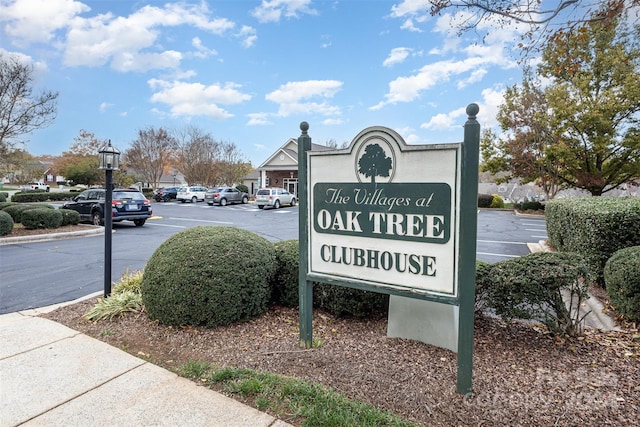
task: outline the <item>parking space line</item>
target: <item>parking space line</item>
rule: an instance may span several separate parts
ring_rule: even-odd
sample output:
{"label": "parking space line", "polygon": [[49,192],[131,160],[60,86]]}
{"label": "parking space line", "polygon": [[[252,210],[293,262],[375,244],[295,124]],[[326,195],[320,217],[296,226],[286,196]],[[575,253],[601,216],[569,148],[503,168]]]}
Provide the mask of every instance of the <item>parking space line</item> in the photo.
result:
{"label": "parking space line", "polygon": [[500,254],[492,253],[480,252],[476,252],[477,255],[481,255],[492,256],[500,257],[517,258],[521,257],[521,255],[514,255]]}
{"label": "parking space line", "polygon": [[169,219],[183,221],[202,222],[208,223],[225,224],[232,225],[233,223],[234,222],[219,221],[201,220],[197,219],[183,218],[170,217]]}
{"label": "parking space line", "polygon": [[158,223],[154,222],[155,223],[147,223],[148,225],[166,227],[179,228],[183,229],[187,227],[183,226],[167,224]]}
{"label": "parking space line", "polygon": [[510,244],[521,245],[525,245],[528,243],[520,242],[501,241],[483,240],[477,240],[477,242],[487,243],[491,243]]}

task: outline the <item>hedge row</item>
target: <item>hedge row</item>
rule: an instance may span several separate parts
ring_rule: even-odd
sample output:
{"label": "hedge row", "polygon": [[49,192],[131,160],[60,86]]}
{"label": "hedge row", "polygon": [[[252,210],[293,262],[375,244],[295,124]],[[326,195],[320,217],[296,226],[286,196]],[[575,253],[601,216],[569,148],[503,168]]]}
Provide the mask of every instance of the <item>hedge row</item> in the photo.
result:
{"label": "hedge row", "polygon": [[589,264],[590,278],[597,283],[604,287],[604,279],[603,275],[605,264],[612,254],[619,250],[627,247],[640,245],[640,199],[626,197],[622,198],[604,197],[581,197],[577,198],[550,200],[546,205],[546,216],[549,241],[553,247],[562,252],[577,252],[583,255]]}
{"label": "hedge row", "polygon": [[11,198],[11,202],[24,203],[35,202],[58,201],[63,201],[70,200],[79,194],[76,192],[55,192],[33,191],[26,191],[24,192],[18,192],[14,194]]}
{"label": "hedge row", "polygon": [[[52,206],[46,203],[41,203],[25,204],[9,202],[0,202],[0,211],[3,215],[0,219],[0,235],[10,235],[15,224],[20,223],[27,229],[52,228],[56,228],[66,225],[75,225],[79,223],[80,219],[79,213],[75,211],[63,209],[56,209]],[[10,220],[7,219],[7,215]]]}

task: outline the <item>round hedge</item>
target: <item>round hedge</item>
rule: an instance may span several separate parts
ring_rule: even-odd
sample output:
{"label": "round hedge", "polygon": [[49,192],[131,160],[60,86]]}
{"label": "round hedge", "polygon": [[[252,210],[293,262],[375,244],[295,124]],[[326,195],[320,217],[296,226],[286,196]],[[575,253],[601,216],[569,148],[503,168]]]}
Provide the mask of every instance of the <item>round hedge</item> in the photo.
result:
{"label": "round hedge", "polygon": [[633,246],[616,251],[605,264],[604,273],[604,279],[607,292],[612,304],[620,315],[629,321],[640,322],[640,246]]}
{"label": "round hedge", "polygon": [[187,325],[213,327],[256,317],[267,311],[271,295],[269,283],[275,267],[275,250],[272,243],[255,233],[234,227],[201,226],[188,229],[173,235],[158,247],[145,267],[141,285],[142,299],[149,317],[167,325]]}
{"label": "round hedge", "polygon": [[22,212],[28,208],[27,205],[19,204],[14,204],[7,206],[2,210],[11,216],[15,224],[16,223],[21,223]]}
{"label": "round hedge", "polygon": [[4,236],[10,234],[13,230],[14,222],[10,214],[0,210],[0,236]]}
{"label": "round hedge", "polygon": [[62,224],[60,225],[75,225],[79,224],[80,220],[80,216],[78,212],[74,210],[68,209],[59,209],[59,213],[60,211],[62,215]]}
{"label": "round hedge", "polygon": [[44,228],[46,229],[59,228],[62,223],[62,214],[59,210],[42,207],[41,208],[25,209],[21,215],[21,221],[26,229],[40,229]]}
{"label": "round hedge", "polygon": [[273,290],[273,294],[272,301],[286,307],[299,307],[299,241],[296,239],[282,241],[276,242],[274,245],[276,256],[276,270],[271,281],[271,286]]}

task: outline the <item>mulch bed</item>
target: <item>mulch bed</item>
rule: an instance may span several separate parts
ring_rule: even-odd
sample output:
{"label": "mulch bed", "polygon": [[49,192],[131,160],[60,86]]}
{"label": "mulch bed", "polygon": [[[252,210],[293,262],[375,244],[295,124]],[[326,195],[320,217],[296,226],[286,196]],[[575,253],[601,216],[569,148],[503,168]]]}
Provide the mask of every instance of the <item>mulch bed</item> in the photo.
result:
{"label": "mulch bed", "polygon": [[498,319],[478,318],[475,326],[473,396],[463,396],[456,393],[457,356],[453,352],[419,342],[386,337],[386,318],[367,320],[343,319],[318,311],[314,311],[313,336],[322,345],[309,351],[298,348],[298,311],[275,306],[266,314],[252,321],[210,329],[191,327],[167,327],[149,319],[144,313],[94,323],[81,318],[95,301],[87,301],[59,309],[44,316],[164,367],[171,369],[190,360],[205,360],[215,365],[257,369],[300,378],[329,386],[350,397],[360,399],[424,426],[482,425],[487,426],[567,426],[640,425],[640,336],[632,324],[623,331],[605,332],[588,329],[584,336],[576,339],[554,337],[541,326],[521,323],[507,324]]}

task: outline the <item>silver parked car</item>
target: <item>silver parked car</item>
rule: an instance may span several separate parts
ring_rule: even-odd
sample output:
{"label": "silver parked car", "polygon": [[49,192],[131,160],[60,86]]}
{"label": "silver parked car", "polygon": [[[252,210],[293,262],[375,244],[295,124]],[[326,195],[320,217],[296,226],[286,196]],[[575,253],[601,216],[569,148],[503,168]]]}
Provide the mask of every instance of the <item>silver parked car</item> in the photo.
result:
{"label": "silver parked car", "polygon": [[205,195],[205,200],[209,205],[218,204],[221,206],[225,206],[232,203],[240,203],[245,204],[249,202],[249,198],[248,194],[238,190],[237,188],[231,187],[217,187],[219,188],[209,189]]}
{"label": "silver parked car", "polygon": [[179,188],[176,196],[176,199],[184,203],[187,201],[194,203],[198,201],[204,201],[207,188],[200,186],[190,186]]}
{"label": "silver parked car", "polygon": [[258,190],[256,194],[256,203],[259,209],[263,209],[266,206],[277,209],[284,205],[296,206],[296,199],[295,195],[282,188],[264,188]]}

